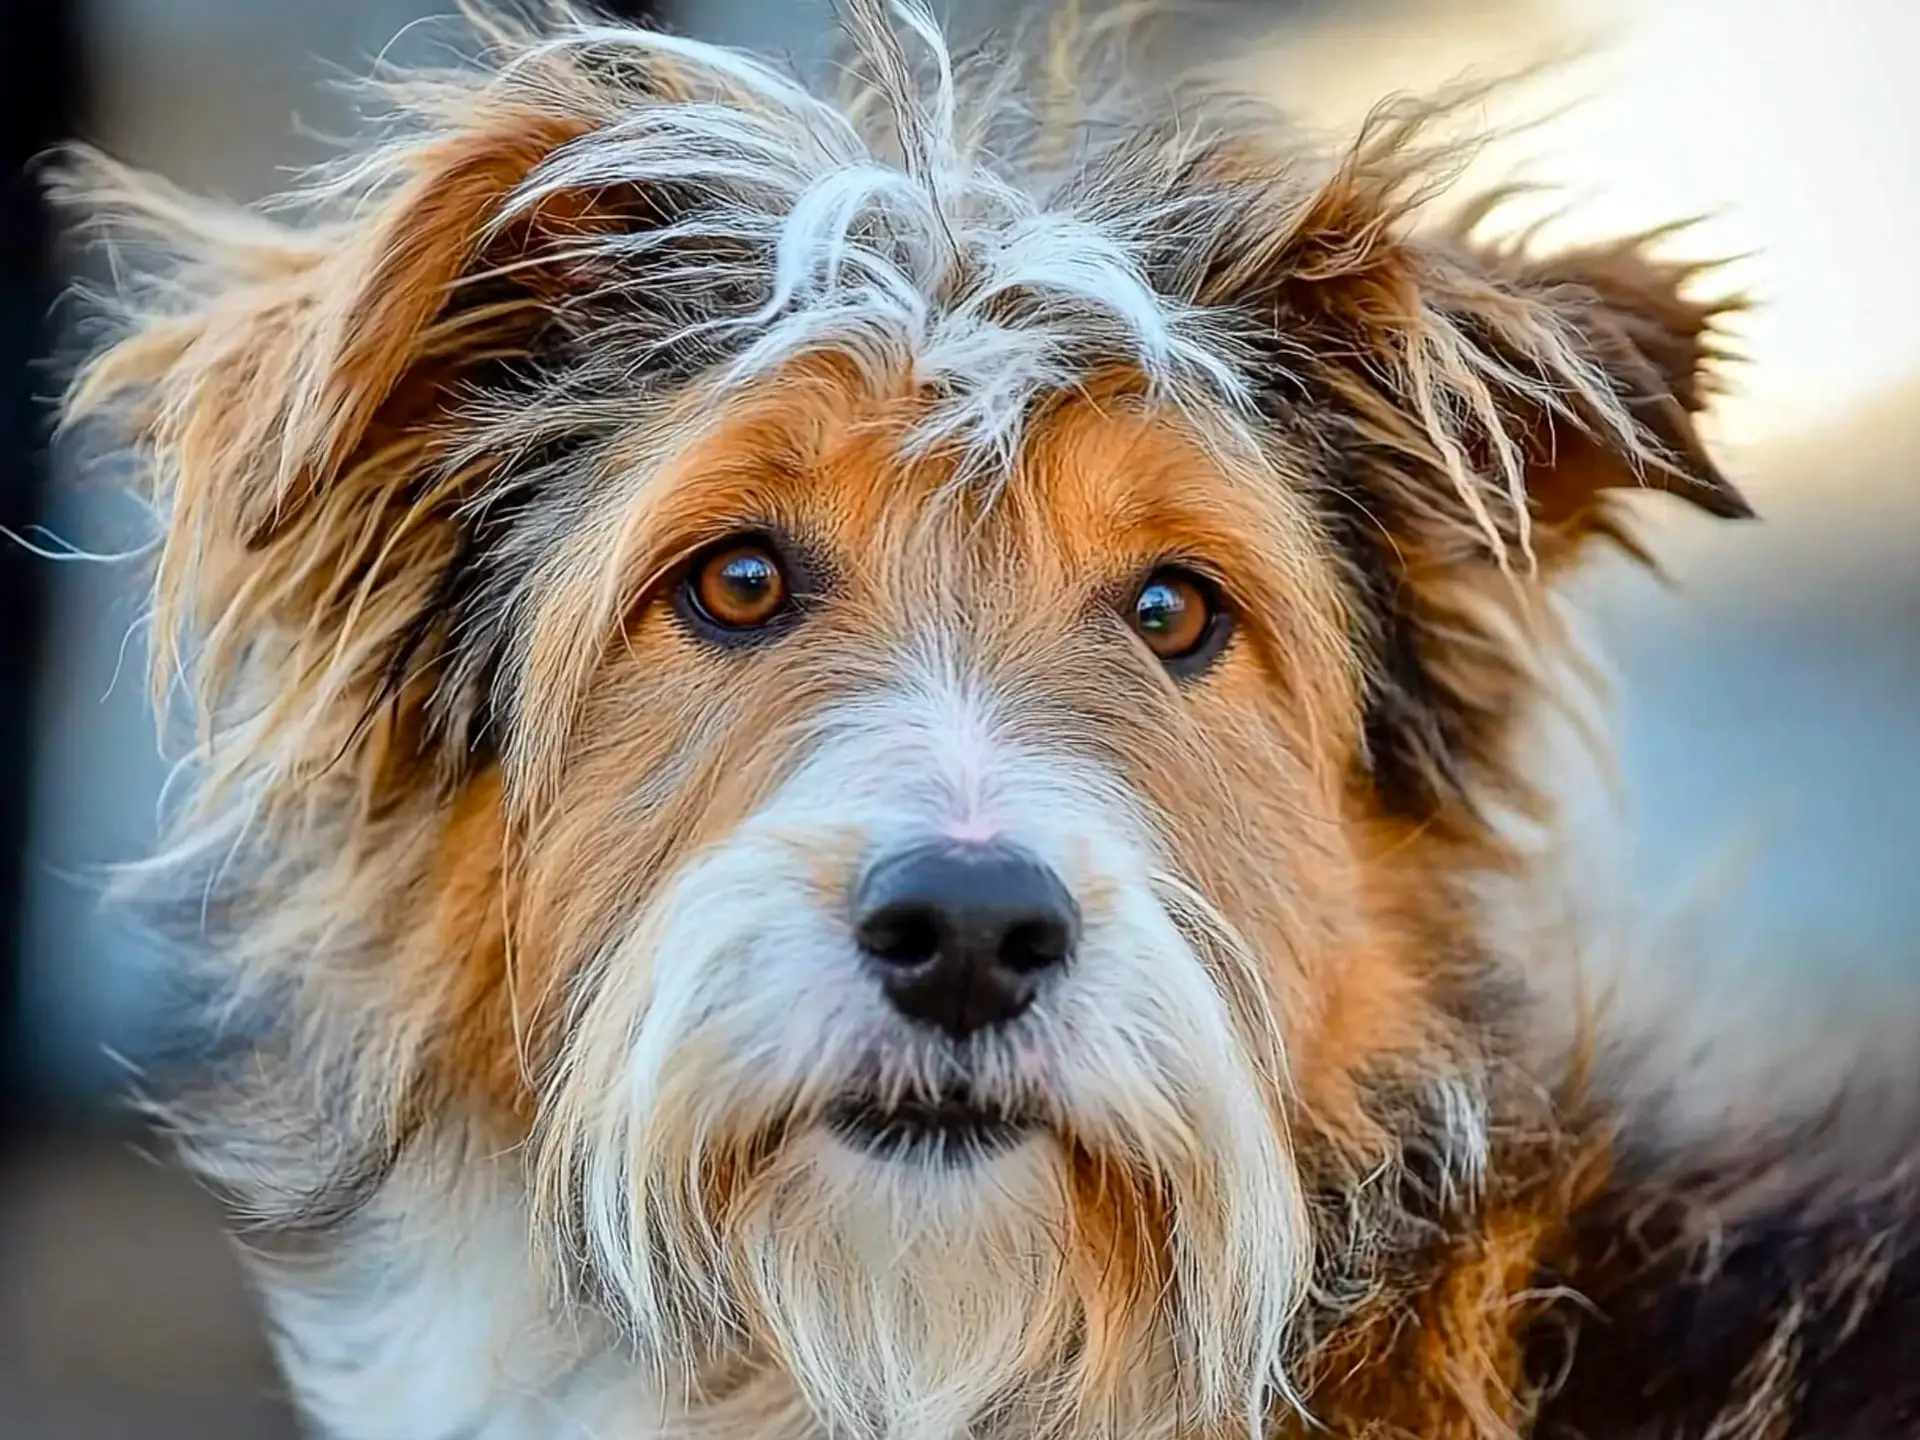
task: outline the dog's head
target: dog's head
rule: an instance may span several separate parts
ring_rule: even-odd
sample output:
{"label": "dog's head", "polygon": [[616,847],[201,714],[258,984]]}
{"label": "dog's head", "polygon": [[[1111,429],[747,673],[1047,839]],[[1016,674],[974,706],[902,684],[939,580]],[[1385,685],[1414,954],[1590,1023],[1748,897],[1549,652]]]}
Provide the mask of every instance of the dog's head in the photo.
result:
{"label": "dog's head", "polygon": [[1387,111],[1348,152],[1323,158],[1257,108],[1203,97],[1120,125],[1019,123],[1040,89],[1002,66],[976,109],[956,90],[929,22],[854,5],[866,101],[836,106],[737,54],[627,29],[572,24],[545,38],[501,33],[489,68],[398,87],[407,122],[282,222],[212,212],[111,171],[93,178],[185,255],[81,385],[80,409],[115,408],[150,462],[166,525],[157,586],[162,685],[191,676],[204,732],[182,854],[213,857],[228,979],[278,1006],[280,1064],[244,1072],[311,1098],[365,1178],[424,1133],[462,1123],[526,1142],[541,1239],[664,1370],[743,1353],[772,1362],[838,1423],[940,1435],[999,1405],[1049,1417],[1171,1382],[1200,1426],[1247,1416],[1285,1392],[1300,1308],[1331,1293],[1323,1231],[1417,1153],[1429,1193],[1469,1194],[1490,1143],[1470,877],[1507,863],[1493,812],[1527,802],[1510,745],[1536,684],[1546,582],[1593,536],[1617,536],[1616,492],[1663,487],[1726,516],[1743,510],[1695,437],[1711,313],[1637,243],[1543,258],[1410,223],[1443,155],[1412,112]]}

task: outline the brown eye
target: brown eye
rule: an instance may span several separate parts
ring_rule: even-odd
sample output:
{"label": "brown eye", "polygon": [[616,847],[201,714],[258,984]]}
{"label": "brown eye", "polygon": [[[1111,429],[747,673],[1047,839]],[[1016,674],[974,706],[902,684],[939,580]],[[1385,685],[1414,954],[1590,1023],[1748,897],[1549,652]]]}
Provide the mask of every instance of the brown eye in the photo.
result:
{"label": "brown eye", "polygon": [[1166,567],[1152,573],[1136,593],[1129,622],[1151,651],[1173,669],[1192,670],[1212,659],[1225,637],[1227,618],[1214,587],[1200,577],[1177,567]]}
{"label": "brown eye", "polygon": [[739,631],[756,629],[770,622],[786,608],[789,597],[788,584],[779,559],[770,545],[757,539],[724,543],[695,562],[687,581],[687,595],[701,618],[722,629]]}

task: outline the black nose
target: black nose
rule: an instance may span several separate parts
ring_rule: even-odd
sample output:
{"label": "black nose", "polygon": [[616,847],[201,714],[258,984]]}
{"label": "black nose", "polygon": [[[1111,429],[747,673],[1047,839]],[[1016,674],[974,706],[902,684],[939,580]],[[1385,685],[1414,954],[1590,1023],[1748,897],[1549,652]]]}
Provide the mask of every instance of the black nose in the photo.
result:
{"label": "black nose", "polygon": [[879,860],[862,879],[854,899],[855,936],[862,949],[873,959],[891,1002],[907,1018],[941,1028],[956,1039],[1015,1018],[1031,1003],[1042,973],[1066,960],[1078,936],[1079,910],[1054,872],[1029,854],[1007,845],[925,845]]}

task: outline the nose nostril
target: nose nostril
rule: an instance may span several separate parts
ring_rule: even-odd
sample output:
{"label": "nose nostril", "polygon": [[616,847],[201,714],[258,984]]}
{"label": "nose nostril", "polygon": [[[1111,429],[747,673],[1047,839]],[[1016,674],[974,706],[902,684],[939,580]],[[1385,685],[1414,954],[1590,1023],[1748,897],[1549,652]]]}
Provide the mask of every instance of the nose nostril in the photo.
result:
{"label": "nose nostril", "polygon": [[859,926],[857,939],[862,949],[875,959],[904,968],[923,966],[933,960],[940,950],[940,928],[936,918],[929,910],[919,906],[896,906],[881,911],[865,919]]}
{"label": "nose nostril", "polygon": [[1080,927],[1077,907],[1057,876],[1039,860],[1009,845],[939,845],[920,846],[886,857],[867,871],[853,897],[854,936],[895,1009],[911,1020],[938,1027],[959,1038],[1023,1014],[1040,990],[1043,972],[1067,962]]}
{"label": "nose nostril", "polygon": [[1064,962],[1071,948],[1072,938],[1068,926],[1056,920],[1048,918],[1015,923],[1007,931],[1000,943],[998,957],[1001,964],[1013,971],[1024,974],[1040,971]]}

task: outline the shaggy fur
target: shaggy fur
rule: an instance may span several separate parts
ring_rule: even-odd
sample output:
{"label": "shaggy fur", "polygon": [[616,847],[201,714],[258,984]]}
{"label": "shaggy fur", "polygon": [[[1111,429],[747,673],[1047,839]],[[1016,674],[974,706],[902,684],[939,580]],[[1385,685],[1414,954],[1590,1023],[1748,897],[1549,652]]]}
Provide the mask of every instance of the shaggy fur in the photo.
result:
{"label": "shaggy fur", "polygon": [[[189,1061],[155,1082],[189,1160],[235,1207],[306,1416],[333,1437],[1090,1437],[1904,1434],[1915,1381],[1863,1396],[1836,1367],[1888,1368],[1915,1279],[1904,1187],[1851,1198],[1843,1175],[1732,1184],[1616,1149],[1603,1087],[1546,1084],[1519,1064],[1523,957],[1500,953],[1486,907],[1545,880],[1512,822],[1552,822],[1517,753],[1565,649],[1549,586],[1587,545],[1625,538],[1622,491],[1665,489],[1721,517],[1747,513],[1698,440],[1720,313],[1647,238],[1551,256],[1477,239],[1486,207],[1415,225],[1455,161],[1443,106],[1388,106],[1347,149],[1324,154],[1259,105],[1199,89],[1143,100],[1092,48],[1063,40],[1047,70],[952,58],[920,5],[849,4],[853,94],[835,102],[738,53],[564,14],[536,32],[482,20],[483,64],[393,80],[381,137],[266,214],[210,207],[93,158],[74,172],[78,200],[151,248],[130,250],[125,332],[82,376],[71,413],[108,422],[137,459],[164,522],[154,591],[155,693],[196,720],[170,845],[131,878],[136,897],[178,925]],[[1085,920],[1073,959],[1014,1023],[955,1042],[890,1013],[850,941],[847,897],[872,859],[936,836],[1010,839],[1061,877]],[[1030,1122],[1022,1144],[952,1163],[860,1152],[835,1137],[835,1105],[953,1096]],[[752,639],[715,637],[687,608],[688,568],[715,542],[746,533],[781,550],[797,603]],[[1234,628],[1205,670],[1165,669],[1123,620],[1142,578],[1171,563],[1205,576]]]}

